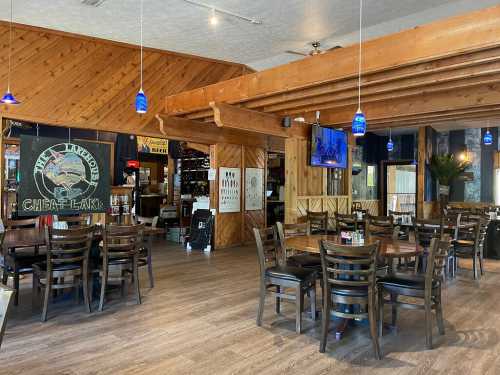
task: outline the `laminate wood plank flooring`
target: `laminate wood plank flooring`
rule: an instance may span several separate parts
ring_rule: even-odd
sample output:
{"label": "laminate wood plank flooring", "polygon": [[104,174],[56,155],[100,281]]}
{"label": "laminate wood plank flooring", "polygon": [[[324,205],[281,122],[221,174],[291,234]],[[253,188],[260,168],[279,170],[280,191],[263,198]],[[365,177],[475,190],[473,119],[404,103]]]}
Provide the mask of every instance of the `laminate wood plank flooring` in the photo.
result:
{"label": "laminate wood plank flooring", "polygon": [[[282,315],[274,314],[274,301],[267,299],[262,328],[255,325],[258,293],[258,265],[255,247],[251,246],[216,251],[209,255],[194,251],[186,254],[178,245],[157,241],[153,252],[155,288],[149,290],[146,270],[141,270],[143,305],[136,305],[132,294],[123,300],[118,292],[111,292],[109,302],[102,313],[87,314],[82,304],[78,305],[70,298],[56,300],[49,310],[49,321],[40,323],[40,309],[31,305],[31,277],[23,279],[19,306],[10,317],[0,354],[0,375],[21,374],[246,374],[464,374],[500,374],[500,272],[489,272],[479,281],[472,281],[470,270],[460,269],[457,279],[448,282],[443,292],[446,336],[439,336],[434,322],[434,350],[425,350],[424,312],[401,310],[397,331],[387,331],[381,341],[384,360],[374,360],[367,326],[361,323],[349,328],[343,340],[337,342],[331,332],[325,355],[319,352],[320,319],[314,323],[304,316],[304,334],[295,334],[294,304],[284,303]],[[489,269],[500,270],[494,261]],[[385,318],[389,322],[389,308]]]}

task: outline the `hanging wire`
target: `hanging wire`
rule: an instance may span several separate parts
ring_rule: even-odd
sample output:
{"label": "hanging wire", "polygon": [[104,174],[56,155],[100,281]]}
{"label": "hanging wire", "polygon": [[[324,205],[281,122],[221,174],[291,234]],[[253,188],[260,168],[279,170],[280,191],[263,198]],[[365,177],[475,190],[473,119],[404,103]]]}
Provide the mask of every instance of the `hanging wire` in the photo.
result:
{"label": "hanging wire", "polygon": [[40,124],[36,123],[36,137],[39,138],[39,125]]}
{"label": "hanging wire", "polygon": [[12,33],[13,13],[13,0],[11,0],[10,9],[10,16],[9,35],[9,48],[8,67],[8,83],[7,92],[10,92],[10,86],[11,66],[12,44]]}
{"label": "hanging wire", "polygon": [[358,72],[358,110],[362,109],[361,108],[361,86],[362,58],[362,24],[363,4],[363,0],[360,0],[359,19],[359,27],[360,25],[359,34],[359,51]]}
{"label": "hanging wire", "polygon": [[68,128],[68,143],[71,143],[71,128]]}
{"label": "hanging wire", "polygon": [[143,0],[141,0],[140,5],[140,82],[141,92],[143,88]]}

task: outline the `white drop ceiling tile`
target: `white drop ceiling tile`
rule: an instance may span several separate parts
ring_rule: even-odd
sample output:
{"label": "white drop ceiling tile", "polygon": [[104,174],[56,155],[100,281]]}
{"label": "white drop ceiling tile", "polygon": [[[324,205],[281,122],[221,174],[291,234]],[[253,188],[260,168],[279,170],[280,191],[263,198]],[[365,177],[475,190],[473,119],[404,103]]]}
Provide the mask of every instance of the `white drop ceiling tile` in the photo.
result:
{"label": "white drop ceiling tile", "polygon": [[[184,0],[144,0],[144,40],[146,46],[238,62],[262,69],[288,62],[301,57],[285,53],[286,50],[295,50],[306,53],[311,49],[309,43],[314,40],[320,40],[324,49],[340,44],[345,46],[356,42],[359,18],[358,0],[203,0],[205,3],[253,18],[262,20],[262,25],[255,25],[221,14],[216,28],[209,24],[210,10],[187,4]],[[138,22],[139,0],[107,0],[99,7],[83,6],[79,0],[14,0],[14,21],[22,23],[135,44],[139,42],[139,27]],[[388,34],[445,17],[498,4],[493,0],[364,0],[364,39]],[[9,0],[0,0],[0,19],[9,20]]]}

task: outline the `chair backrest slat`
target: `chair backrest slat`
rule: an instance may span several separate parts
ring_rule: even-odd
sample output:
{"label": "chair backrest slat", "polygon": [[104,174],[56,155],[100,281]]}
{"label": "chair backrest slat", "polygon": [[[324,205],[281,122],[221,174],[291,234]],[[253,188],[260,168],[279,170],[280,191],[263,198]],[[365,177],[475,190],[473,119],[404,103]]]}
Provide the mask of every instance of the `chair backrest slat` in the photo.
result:
{"label": "chair backrest slat", "polygon": [[328,294],[330,289],[343,286],[359,287],[369,286],[374,288],[375,284],[376,262],[379,246],[379,241],[373,244],[360,246],[341,245],[321,239],[320,244],[320,252],[324,282],[327,287]]}
{"label": "chair backrest slat", "polygon": [[254,236],[255,238],[258,255],[261,277],[264,277],[265,270],[270,267],[279,265],[283,263],[282,259],[281,249],[278,238],[277,231],[274,227],[270,227],[261,229],[257,228],[253,228]]}
{"label": "chair backrest slat", "polygon": [[116,258],[131,259],[138,255],[143,240],[144,224],[138,224],[134,225],[106,225],[103,234],[103,257],[118,259]]}
{"label": "chair backrest slat", "polygon": [[328,230],[328,226],[329,220],[328,215],[328,211],[320,212],[315,212],[307,210],[307,221],[309,222],[310,228],[311,233],[316,233],[327,234]]}
{"label": "chair backrest slat", "polygon": [[81,262],[88,260],[88,257],[93,237],[95,227],[83,227],[63,229],[55,229],[49,226],[45,226],[45,236],[47,247],[47,269],[49,273],[52,268],[52,265],[57,265]]}
{"label": "chair backrest slat", "polygon": [[5,225],[7,229],[11,229],[32,228],[38,228],[39,226],[39,219],[37,216],[36,218],[22,219],[9,219],[6,221],[6,225]]}
{"label": "chair backrest slat", "polygon": [[337,234],[340,234],[341,231],[353,231],[357,230],[357,216],[354,214],[341,214],[337,212],[336,214],[335,212],[335,218]]}

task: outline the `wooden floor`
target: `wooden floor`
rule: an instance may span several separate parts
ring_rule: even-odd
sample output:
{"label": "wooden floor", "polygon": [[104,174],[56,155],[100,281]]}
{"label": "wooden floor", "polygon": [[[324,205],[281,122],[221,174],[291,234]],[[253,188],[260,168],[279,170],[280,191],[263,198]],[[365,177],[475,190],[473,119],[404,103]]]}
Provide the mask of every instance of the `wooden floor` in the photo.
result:
{"label": "wooden floor", "polygon": [[270,298],[265,309],[263,328],[255,325],[258,284],[258,268],[255,248],[249,247],[218,251],[208,256],[198,252],[186,253],[178,247],[162,244],[156,245],[154,256],[156,283],[154,290],[148,289],[144,270],[142,277],[143,305],[136,306],[131,295],[127,302],[117,293],[111,295],[112,300],[103,313],[86,314],[82,305],[75,305],[71,299],[59,301],[50,311],[48,323],[39,322],[39,312],[31,309],[30,278],[24,279],[20,305],[9,322],[0,355],[0,374],[225,374],[500,374],[500,268],[493,266],[480,282],[471,281],[469,270],[462,270],[458,278],[448,284],[444,292],[446,336],[439,336],[434,328],[436,350],[425,350],[423,313],[418,311],[402,311],[398,332],[388,332],[380,342],[385,358],[380,361],[374,360],[367,327],[361,324],[351,329],[343,340],[337,343],[331,333],[325,355],[318,352],[319,322],[305,321],[305,334],[294,334],[294,307],[285,303],[283,316],[276,316]]}

